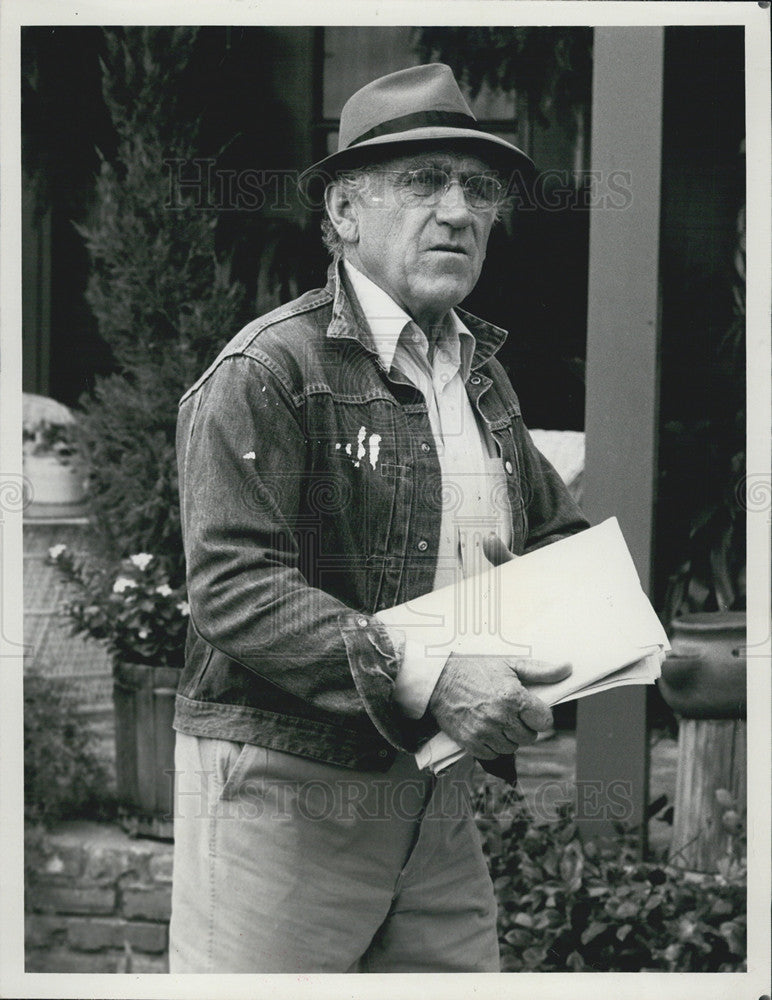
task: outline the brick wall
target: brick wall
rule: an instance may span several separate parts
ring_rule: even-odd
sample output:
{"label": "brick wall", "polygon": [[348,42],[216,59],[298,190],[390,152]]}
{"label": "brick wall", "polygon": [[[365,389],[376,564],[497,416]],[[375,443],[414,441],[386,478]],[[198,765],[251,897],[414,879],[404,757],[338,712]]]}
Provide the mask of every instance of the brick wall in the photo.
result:
{"label": "brick wall", "polygon": [[115,825],[72,821],[57,827],[39,841],[30,841],[26,853],[27,887],[25,898],[26,922],[26,972],[162,973],[168,971],[168,926],[171,896],[172,844],[148,839],[132,839]]}

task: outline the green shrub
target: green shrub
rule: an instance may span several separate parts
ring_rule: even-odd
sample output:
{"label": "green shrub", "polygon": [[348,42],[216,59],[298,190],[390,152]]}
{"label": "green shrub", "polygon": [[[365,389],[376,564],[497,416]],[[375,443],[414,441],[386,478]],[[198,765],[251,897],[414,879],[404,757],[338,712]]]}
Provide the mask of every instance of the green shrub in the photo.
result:
{"label": "green shrub", "polygon": [[727,858],[720,875],[692,876],[664,865],[637,859],[631,838],[620,832],[619,838],[602,854],[594,843],[582,844],[570,806],[561,807],[554,822],[535,822],[520,793],[509,793],[502,807],[492,814],[489,803],[478,811],[478,822],[499,905],[499,933],[503,971],[668,971],[713,972],[745,970],[746,874],[744,863]]}
{"label": "green shrub", "polygon": [[183,583],[184,569],[178,510],[175,432],[178,399],[246,320],[243,286],[231,279],[230,254],[217,250],[217,213],[205,210],[198,192],[171,193],[172,163],[183,162],[195,174],[195,159],[205,154],[200,143],[200,115],[182,109],[186,80],[196,50],[198,33],[194,27],[131,27],[105,30],[106,55],[103,64],[103,93],[118,141],[113,159],[101,158],[91,221],[79,229],[90,257],[90,275],[86,297],[98,324],[99,334],[112,351],[118,372],[97,379],[94,391],[81,399],[81,411],[77,414],[78,444],[84,457],[89,484],[88,500],[95,556],[116,563],[134,553],[151,552],[166,561],[173,587]]}
{"label": "green shrub", "polygon": [[27,822],[49,826],[57,820],[82,817],[107,818],[112,812],[107,773],[93,745],[93,735],[86,725],[64,678],[60,679],[29,673],[24,678],[24,811]]}

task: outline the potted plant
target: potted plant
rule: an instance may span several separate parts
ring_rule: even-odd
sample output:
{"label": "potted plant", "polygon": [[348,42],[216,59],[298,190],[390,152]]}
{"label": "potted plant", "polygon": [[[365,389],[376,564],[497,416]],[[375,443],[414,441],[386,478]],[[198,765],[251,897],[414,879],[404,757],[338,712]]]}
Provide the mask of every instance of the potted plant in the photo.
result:
{"label": "potted plant", "polygon": [[716,361],[738,393],[732,419],[717,427],[715,420],[703,419],[694,428],[675,427],[689,449],[694,447],[696,438],[724,440],[723,451],[706,453],[717,456],[717,468],[710,469],[713,489],[698,505],[692,515],[685,558],[669,578],[663,615],[670,628],[673,655],[666,660],[658,688],[675,713],[688,718],[744,718],[746,706],[746,609],[745,458],[744,344],[745,324],[745,208],[740,209],[737,221],[737,243],[734,256],[733,319],[717,351]]}
{"label": "potted plant", "polygon": [[[669,628],[672,651],[663,663],[658,689],[679,720],[679,747],[670,863],[698,871],[715,871],[733,834],[722,814],[720,792],[731,797],[740,816],[745,810],[747,791],[746,703],[746,641],[744,527],[743,508],[736,497],[716,506],[710,516],[696,524],[691,535],[692,555],[671,579],[670,606],[679,612],[672,617]],[[731,462],[733,471],[740,472],[740,455]]]}
{"label": "potted plant", "polygon": [[76,557],[64,544],[49,549],[49,559],[72,587],[74,595],[64,607],[74,634],[84,635],[104,643],[112,656],[116,729],[116,783],[125,821],[133,832],[170,835],[173,799],[174,737],[172,725],[175,693],[183,658],[183,650],[189,612],[184,588],[171,586],[165,560],[148,553],[136,553],[112,566],[90,563]]}
{"label": "potted plant", "polygon": [[739,451],[731,457],[722,496],[698,514],[690,533],[690,555],[670,578],[665,614],[669,623],[672,652],[663,665],[659,686],[660,692],[673,711],[684,718],[744,719],[746,711],[746,620],[745,557],[744,453]]}
{"label": "potted plant", "polygon": [[723,378],[722,391],[711,396],[719,400],[717,413],[675,428],[681,443],[681,452],[711,456],[703,475],[704,488],[692,489],[682,500],[694,503],[684,556],[668,579],[663,615],[669,625],[672,653],[663,664],[658,687],[664,699],[679,718],[679,751],[671,863],[694,870],[715,871],[733,831],[721,811],[731,799],[733,816],[744,813],[747,793],[746,703],[746,515],[744,354],[745,314],[745,210],[739,210],[732,287],[733,318],[713,357],[713,369]]}
{"label": "potted plant", "polygon": [[32,513],[50,510],[53,505],[75,505],[81,503],[86,495],[84,474],[74,435],[74,419],[68,408],[52,399],[25,393],[23,420],[23,467],[28,483]]}

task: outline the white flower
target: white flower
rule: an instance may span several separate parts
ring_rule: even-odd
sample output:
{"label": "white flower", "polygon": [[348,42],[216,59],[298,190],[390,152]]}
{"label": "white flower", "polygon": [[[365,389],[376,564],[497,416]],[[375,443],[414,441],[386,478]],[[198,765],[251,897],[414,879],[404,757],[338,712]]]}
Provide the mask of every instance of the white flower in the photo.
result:
{"label": "white flower", "polygon": [[67,547],[65,544],[60,543],[49,548],[48,552],[50,559],[57,560],[61,554],[62,554],[66,551]]}
{"label": "white flower", "polygon": [[130,556],[131,563],[142,571],[144,571],[154,557],[149,553],[139,553],[134,555]]}
{"label": "white flower", "polygon": [[126,577],[118,577],[113,584],[113,592],[119,594],[124,592],[128,589],[132,589],[137,587],[137,583],[133,579]]}
{"label": "white flower", "polygon": [[149,634],[148,630],[144,629],[139,629],[138,632],[138,637],[142,640],[147,639],[149,635]]}
{"label": "white flower", "polygon": [[163,584],[156,587],[155,592],[160,595],[166,597],[170,596],[173,592],[171,587],[167,584]]}
{"label": "white flower", "polygon": [[180,612],[182,616],[189,616],[189,605],[187,601],[183,601],[175,605]]}

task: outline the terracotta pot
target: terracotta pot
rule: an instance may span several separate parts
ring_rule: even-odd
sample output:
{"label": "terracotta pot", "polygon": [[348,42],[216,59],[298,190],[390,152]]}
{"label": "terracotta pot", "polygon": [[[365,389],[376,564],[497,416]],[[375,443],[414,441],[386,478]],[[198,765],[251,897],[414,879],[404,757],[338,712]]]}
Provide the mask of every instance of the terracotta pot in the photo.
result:
{"label": "terracotta pot", "polygon": [[672,621],[671,653],[662,665],[662,675],[657,684],[664,699],[677,715],[687,718],[737,719],[745,717],[747,701],[746,684],[746,612],[714,612],[688,614]]}

